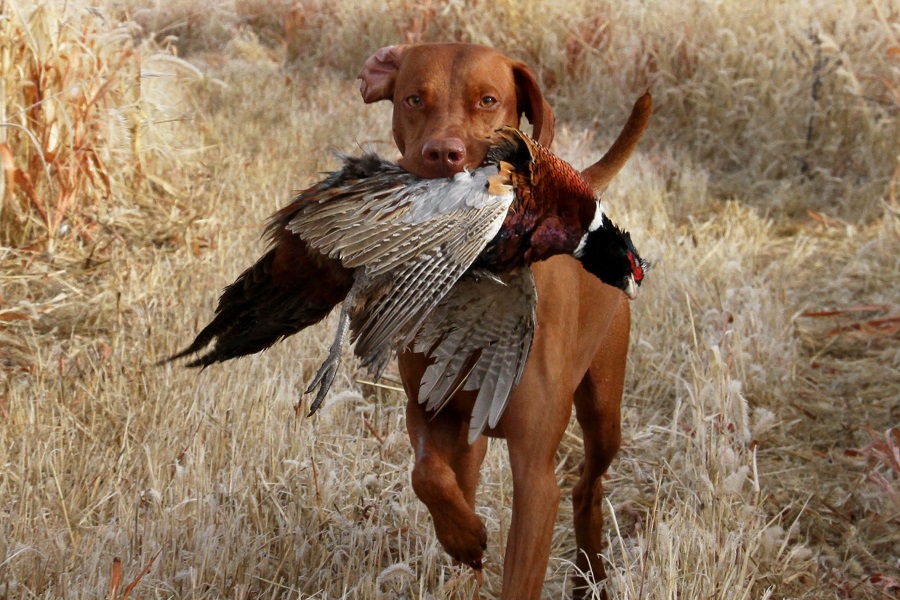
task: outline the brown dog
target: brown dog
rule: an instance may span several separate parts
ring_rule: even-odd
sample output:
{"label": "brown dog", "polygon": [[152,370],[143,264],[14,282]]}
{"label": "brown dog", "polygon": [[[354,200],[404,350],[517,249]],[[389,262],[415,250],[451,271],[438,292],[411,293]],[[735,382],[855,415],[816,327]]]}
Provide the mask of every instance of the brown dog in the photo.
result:
{"label": "brown dog", "polygon": [[[573,491],[578,568],[602,580],[605,575],[600,554],[602,538],[602,477],[620,446],[620,410],[630,326],[629,303],[620,290],[601,284],[570,257],[558,257],[533,266],[538,295],[536,334],[526,368],[500,421],[487,435],[507,438],[513,481],[513,511],[504,564],[503,598],[523,600],[540,597],[560,495],[555,473],[555,454],[570,418],[573,403],[584,435],[585,453],[581,476]],[[393,101],[393,134],[405,169],[424,177],[442,177],[479,164],[486,154],[486,137],[502,125],[518,126],[522,114],[533,124],[535,139],[548,146],[553,138],[554,115],[527,66],[489,48],[464,43],[385,47],[369,58],[359,76],[364,102]],[[429,507],[439,541],[454,559],[480,570],[487,532],[474,510],[475,492],[488,441],[483,437],[470,446],[466,439],[475,393],[460,391],[438,415],[430,414],[417,402],[420,382],[427,364],[423,356],[406,351],[399,356],[400,373],[408,396],[407,425],[416,458],[411,480],[416,494]],[[599,195],[626,161],[642,135],[652,108],[647,94],[636,103],[632,115],[615,144],[600,161],[582,173]],[[585,593],[585,581],[576,581],[576,598]]]}

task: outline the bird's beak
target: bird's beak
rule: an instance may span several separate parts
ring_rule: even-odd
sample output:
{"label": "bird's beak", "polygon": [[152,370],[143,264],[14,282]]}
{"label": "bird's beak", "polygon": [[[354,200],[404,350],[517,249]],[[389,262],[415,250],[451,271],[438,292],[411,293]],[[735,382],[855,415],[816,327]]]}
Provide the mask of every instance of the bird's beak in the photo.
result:
{"label": "bird's beak", "polygon": [[637,293],[637,285],[633,275],[628,275],[627,285],[624,291],[630,300],[636,299]]}

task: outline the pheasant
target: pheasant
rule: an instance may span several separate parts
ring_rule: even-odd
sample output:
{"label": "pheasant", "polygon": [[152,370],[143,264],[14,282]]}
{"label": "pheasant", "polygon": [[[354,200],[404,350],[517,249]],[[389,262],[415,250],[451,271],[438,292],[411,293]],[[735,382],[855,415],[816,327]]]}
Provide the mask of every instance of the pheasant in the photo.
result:
{"label": "pheasant", "polygon": [[470,424],[470,442],[500,419],[511,390],[521,377],[533,336],[537,295],[529,264],[560,254],[574,254],[588,272],[634,298],[648,264],[637,253],[629,234],[612,224],[590,187],[573,167],[518,130],[507,126],[497,131],[482,166],[442,179],[422,179],[373,154],[343,158],[343,167],[301,194],[273,216],[267,228],[274,247],[223,292],[213,319],[186,349],[164,360],[171,361],[200,351],[215,340],[211,350],[187,364],[202,367],[261,350],[323,319],[338,302],[342,304],[336,335],[328,356],[305,392],[317,391],[309,415],[319,408],[336,375],[348,331],[352,333],[355,353],[372,373],[379,377],[394,352],[410,346],[434,360],[423,378],[420,399],[429,410],[439,410],[457,389],[478,390]]}

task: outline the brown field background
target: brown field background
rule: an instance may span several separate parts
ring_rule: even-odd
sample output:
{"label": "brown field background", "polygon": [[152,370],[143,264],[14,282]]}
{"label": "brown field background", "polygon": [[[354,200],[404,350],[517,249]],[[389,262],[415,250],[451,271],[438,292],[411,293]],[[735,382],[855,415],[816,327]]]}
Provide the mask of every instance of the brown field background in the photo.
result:
{"label": "brown field background", "polygon": [[[0,519],[0,598],[452,598],[472,594],[470,573],[453,567],[436,540],[427,511],[412,493],[402,397],[390,372],[380,388],[361,381],[350,355],[321,414],[310,420],[293,408],[330,344],[331,320],[259,355],[198,372],[155,361],[185,345],[212,314],[218,292],[265,249],[259,235],[267,216],[336,163],[332,152],[372,148],[391,157],[390,104],[363,106],[353,80],[366,57],[390,42],[459,40],[490,44],[532,65],[558,115],[555,151],[577,166],[588,166],[609,147],[636,97],[649,88],[657,109],[637,154],[607,192],[604,203],[654,265],[635,303],[624,409],[624,445],[607,478],[607,587],[616,598],[899,598],[900,584],[900,4],[895,0],[779,2],[548,0],[335,2],[294,0],[33,2],[0,0]],[[498,597],[512,483],[503,442],[491,442],[477,503],[490,535],[483,596]],[[575,555],[569,496],[581,456],[581,431],[573,423],[558,453],[558,477],[563,493],[543,597],[566,598]]]}

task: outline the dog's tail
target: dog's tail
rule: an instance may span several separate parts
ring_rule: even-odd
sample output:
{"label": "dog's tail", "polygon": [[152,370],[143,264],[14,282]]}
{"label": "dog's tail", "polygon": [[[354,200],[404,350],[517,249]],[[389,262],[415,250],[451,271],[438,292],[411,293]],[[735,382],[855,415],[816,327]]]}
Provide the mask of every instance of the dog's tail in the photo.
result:
{"label": "dog's tail", "polygon": [[633,106],[631,115],[613,145],[599,161],[583,170],[582,175],[591,186],[597,196],[600,196],[627,161],[633,152],[647,127],[652,111],[652,97],[648,91],[637,100]]}

